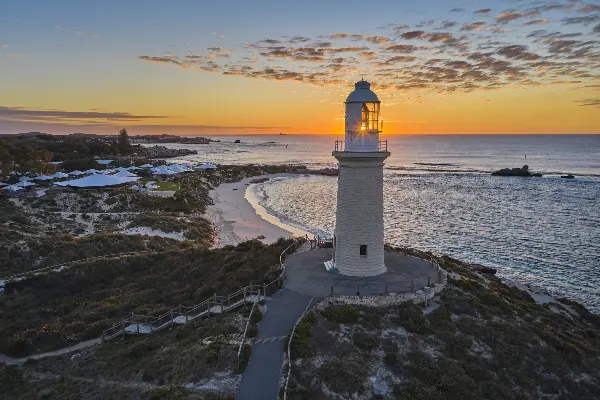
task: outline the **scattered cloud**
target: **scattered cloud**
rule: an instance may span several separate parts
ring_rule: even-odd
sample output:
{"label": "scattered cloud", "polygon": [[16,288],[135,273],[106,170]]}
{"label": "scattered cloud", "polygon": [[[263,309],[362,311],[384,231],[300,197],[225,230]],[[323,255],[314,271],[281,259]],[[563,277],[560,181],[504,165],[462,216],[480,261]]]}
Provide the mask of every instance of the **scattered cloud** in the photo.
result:
{"label": "scattered cloud", "polygon": [[600,14],[598,15],[592,15],[577,17],[571,17],[565,18],[561,21],[567,25],[580,24],[587,25],[593,23],[597,21],[600,21]]}
{"label": "scattered cloud", "polygon": [[454,8],[449,11],[452,13],[464,13],[465,11],[465,9],[463,8]]}
{"label": "scattered cloud", "polygon": [[[384,96],[395,89],[414,90],[443,93],[497,90],[508,85],[522,88],[547,84],[569,84],[583,87],[597,84],[600,80],[600,41],[596,35],[600,32],[600,24],[594,23],[593,31],[585,27],[600,18],[592,9],[575,1],[559,2],[540,0],[531,9],[531,3],[504,11],[493,17],[490,9],[469,10],[471,21],[435,20],[422,21],[409,26],[400,22],[393,22],[377,28],[382,30],[380,35],[370,35],[348,31],[323,34],[313,39],[302,35],[265,38],[232,51],[214,47],[198,54],[176,55],[142,55],[137,58],[148,62],[254,79],[296,82],[318,86],[332,86],[352,82],[363,72],[375,78],[379,92]],[[569,25],[568,30],[560,31],[561,26]],[[552,12],[552,19],[547,18],[546,12]],[[535,29],[539,25],[549,29]],[[577,10],[580,14],[569,14]]]}
{"label": "scattered cloud", "polygon": [[125,112],[110,112],[88,111],[72,111],[52,109],[44,109],[20,107],[12,107],[0,106],[0,121],[38,122],[47,123],[83,123],[92,124],[97,123],[104,124],[108,122],[131,122],[149,119],[161,119],[168,118],[168,116],[152,115],[137,115]]}
{"label": "scattered cloud", "polygon": [[59,25],[55,25],[54,27],[56,30],[80,36],[84,36],[94,38],[96,39],[101,37],[101,35],[96,33],[89,33],[84,31],[80,29],[71,29],[71,28]]}
{"label": "scattered cloud", "polygon": [[539,55],[529,52],[527,46],[521,45],[509,45],[511,46],[506,46],[499,49],[496,53],[510,59],[523,60],[527,60],[531,61],[534,60],[538,60],[541,58]]}
{"label": "scattered cloud", "polygon": [[464,25],[461,30],[466,31],[480,30],[484,30],[485,28],[485,22],[481,21],[480,21]]}
{"label": "scattered cloud", "polygon": [[600,5],[590,4],[588,4],[582,7],[583,8],[578,9],[578,12],[583,13],[591,13],[600,11]]}
{"label": "scattered cloud", "polygon": [[600,98],[597,98],[593,99],[588,99],[576,101],[578,103],[582,106],[599,107],[600,107]]}
{"label": "scattered cloud", "polygon": [[499,23],[507,23],[514,20],[522,18],[530,17],[534,17],[538,15],[538,11],[534,10],[519,12],[515,12],[514,10],[510,10],[501,14],[496,17],[496,21]]}
{"label": "scattered cloud", "polygon": [[549,20],[547,19],[538,19],[534,20],[524,23],[524,25],[528,26],[532,25],[536,25],[549,23]]}

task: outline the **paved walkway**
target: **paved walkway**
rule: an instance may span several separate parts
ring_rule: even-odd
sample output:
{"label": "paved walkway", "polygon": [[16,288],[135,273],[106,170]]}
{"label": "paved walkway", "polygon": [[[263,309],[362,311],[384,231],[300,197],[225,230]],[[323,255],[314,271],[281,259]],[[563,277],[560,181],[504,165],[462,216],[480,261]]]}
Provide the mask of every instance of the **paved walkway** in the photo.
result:
{"label": "paved walkway", "polygon": [[288,335],[292,330],[297,320],[307,307],[312,297],[292,290],[286,289],[273,298],[265,301],[268,309],[259,325],[259,332],[255,343],[252,347],[252,354],[242,379],[236,398],[238,400],[278,400],[280,386],[279,382],[285,349],[285,340],[264,340],[270,338],[274,338]]}

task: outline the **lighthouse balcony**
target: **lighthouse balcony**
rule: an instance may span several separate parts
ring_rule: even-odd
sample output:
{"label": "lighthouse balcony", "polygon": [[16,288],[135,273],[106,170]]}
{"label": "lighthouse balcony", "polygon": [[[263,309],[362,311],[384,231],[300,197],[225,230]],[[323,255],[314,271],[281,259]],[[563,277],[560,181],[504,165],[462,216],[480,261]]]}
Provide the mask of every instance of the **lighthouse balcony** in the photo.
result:
{"label": "lighthouse balcony", "polygon": [[388,153],[388,140],[376,141],[357,141],[351,142],[339,140],[336,140],[334,149],[334,153],[343,152],[370,153]]}

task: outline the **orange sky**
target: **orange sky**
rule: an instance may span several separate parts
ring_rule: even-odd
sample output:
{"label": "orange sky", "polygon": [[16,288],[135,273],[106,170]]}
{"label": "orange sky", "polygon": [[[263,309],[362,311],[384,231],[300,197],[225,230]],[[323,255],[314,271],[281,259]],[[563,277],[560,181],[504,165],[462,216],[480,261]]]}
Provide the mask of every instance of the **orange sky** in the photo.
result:
{"label": "orange sky", "polygon": [[142,15],[137,8],[125,4],[117,16],[107,8],[82,3],[65,11],[61,7],[42,4],[34,8],[14,0],[7,0],[12,4],[0,18],[0,74],[11,79],[0,79],[0,133],[39,131],[54,133],[115,133],[124,126],[133,134],[176,134],[343,133],[343,101],[363,73],[381,99],[386,134],[451,133],[600,133],[600,7],[582,2],[537,1],[537,5],[517,4],[507,10],[490,0],[481,0],[477,6],[450,9],[441,0],[425,0],[409,7],[396,1],[381,1],[379,13],[356,16],[354,1],[321,5],[322,14],[307,13],[279,2],[257,6],[241,3],[236,14],[226,2],[206,5],[184,0],[175,11],[164,5],[149,5]]}

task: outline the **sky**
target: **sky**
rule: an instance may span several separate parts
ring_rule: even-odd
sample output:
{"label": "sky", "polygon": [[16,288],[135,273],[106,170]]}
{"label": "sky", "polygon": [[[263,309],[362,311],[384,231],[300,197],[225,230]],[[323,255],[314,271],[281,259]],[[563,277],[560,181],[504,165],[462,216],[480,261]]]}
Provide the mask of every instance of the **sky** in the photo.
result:
{"label": "sky", "polygon": [[600,133],[600,1],[435,0],[405,1],[305,0],[301,2],[277,1],[132,0],[128,1],[2,0],[0,19],[0,133],[39,131],[51,133],[114,133],[124,127],[134,134],[170,134],[343,133],[343,101],[363,75],[382,101],[381,112],[386,134],[453,133]]}

